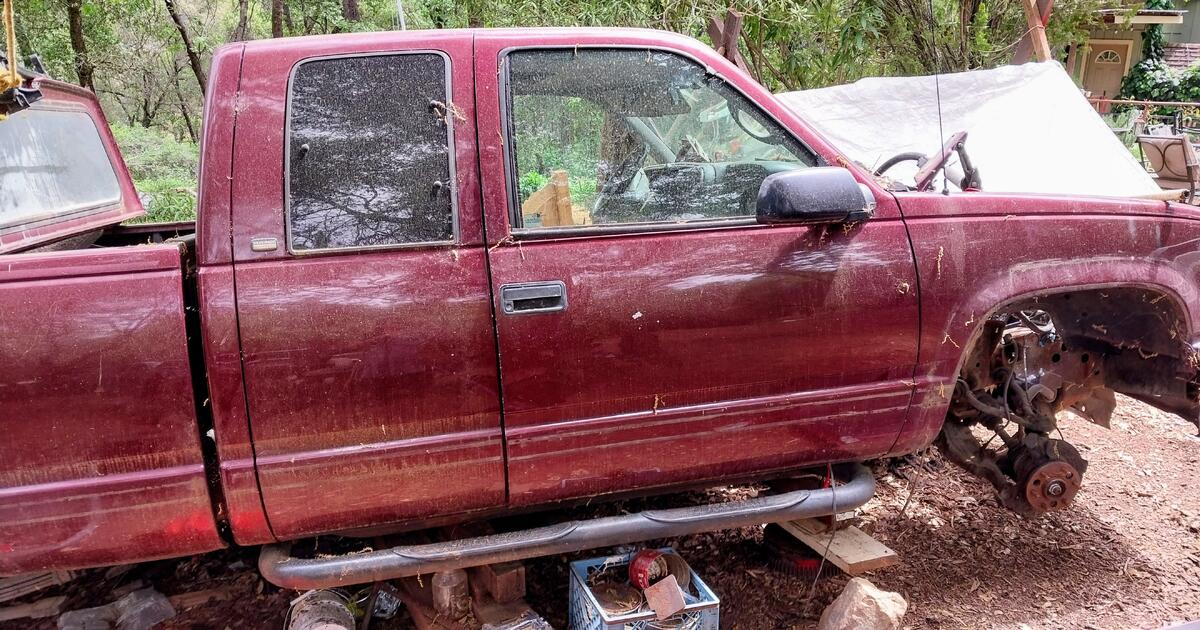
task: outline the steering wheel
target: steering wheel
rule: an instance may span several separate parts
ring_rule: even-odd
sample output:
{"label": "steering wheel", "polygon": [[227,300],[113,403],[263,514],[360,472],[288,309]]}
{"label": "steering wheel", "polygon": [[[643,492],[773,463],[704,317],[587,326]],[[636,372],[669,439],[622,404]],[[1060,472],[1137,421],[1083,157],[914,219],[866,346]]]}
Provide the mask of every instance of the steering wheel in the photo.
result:
{"label": "steering wheel", "polygon": [[918,168],[924,165],[928,160],[928,156],[923,153],[913,151],[911,152],[904,152],[897,154],[886,160],[875,170],[873,174],[878,177],[897,165],[907,161],[916,161]]}
{"label": "steering wheel", "polygon": [[[962,172],[956,183],[960,189],[980,188],[979,172],[972,166],[965,150],[966,131],[954,133],[936,155],[930,156],[917,152],[906,152],[898,154],[888,159],[873,172],[878,177],[901,162],[916,161],[919,169],[914,176],[914,191],[925,191],[929,189],[938,171],[943,170],[951,156],[957,153],[961,162]],[[948,171],[946,177],[952,176]]]}

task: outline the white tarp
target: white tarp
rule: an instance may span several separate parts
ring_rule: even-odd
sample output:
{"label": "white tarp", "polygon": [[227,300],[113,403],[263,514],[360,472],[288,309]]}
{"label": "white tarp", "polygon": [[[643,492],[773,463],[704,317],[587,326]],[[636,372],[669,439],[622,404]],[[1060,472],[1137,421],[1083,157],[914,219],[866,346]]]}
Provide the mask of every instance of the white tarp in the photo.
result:
{"label": "white tarp", "polygon": [[[1058,63],[1049,62],[939,75],[943,136],[967,130],[966,152],[979,171],[983,190],[994,192],[1023,192],[1129,196],[1157,192],[1160,188],[1106,125]],[[934,77],[867,78],[848,85],[779,94],[780,98],[851,159],[873,169],[893,155],[911,150],[933,155],[941,147]],[[888,171],[893,179],[909,183],[917,167],[911,161]]]}

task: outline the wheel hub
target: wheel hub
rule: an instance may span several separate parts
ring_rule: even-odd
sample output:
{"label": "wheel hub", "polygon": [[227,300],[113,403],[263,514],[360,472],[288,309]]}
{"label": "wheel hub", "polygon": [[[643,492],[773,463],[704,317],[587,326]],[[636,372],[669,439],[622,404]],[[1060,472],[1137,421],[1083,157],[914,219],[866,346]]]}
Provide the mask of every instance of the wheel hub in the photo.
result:
{"label": "wheel hub", "polygon": [[1082,475],[1073,465],[1061,460],[1044,463],[1031,472],[1024,482],[1024,496],[1031,507],[1040,512],[1061,511],[1069,506],[1080,487]]}

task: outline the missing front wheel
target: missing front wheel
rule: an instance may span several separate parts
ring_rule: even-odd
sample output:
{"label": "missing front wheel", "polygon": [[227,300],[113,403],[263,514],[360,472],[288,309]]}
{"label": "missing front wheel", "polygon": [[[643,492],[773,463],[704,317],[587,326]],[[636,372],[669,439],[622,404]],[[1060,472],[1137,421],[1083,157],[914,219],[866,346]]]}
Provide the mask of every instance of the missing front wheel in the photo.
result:
{"label": "missing front wheel", "polygon": [[1072,444],[1049,436],[1058,430],[1056,411],[1084,401],[1094,405],[1097,394],[1088,382],[1102,389],[1101,372],[1091,355],[1071,353],[1058,335],[1047,312],[1031,310],[1002,315],[988,321],[957,382],[945,426],[938,443],[950,460],[995,486],[1003,505],[1028,516],[1068,508],[1079,489],[1088,464]]}

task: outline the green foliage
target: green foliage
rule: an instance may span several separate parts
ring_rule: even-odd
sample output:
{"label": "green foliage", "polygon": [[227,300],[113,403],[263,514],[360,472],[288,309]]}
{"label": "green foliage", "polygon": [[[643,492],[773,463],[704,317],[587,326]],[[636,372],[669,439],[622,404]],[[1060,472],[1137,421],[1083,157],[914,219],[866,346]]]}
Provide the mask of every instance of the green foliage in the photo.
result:
{"label": "green foliage", "polygon": [[136,220],[140,223],[191,220],[195,218],[196,178],[198,159],[198,147],[190,142],[180,142],[171,135],[160,130],[119,124],[112,124],[112,129],[132,178],[147,210],[147,215]]}
{"label": "green foliage", "polygon": [[[1164,53],[1164,41],[1161,25],[1154,24],[1147,27],[1142,33],[1143,59],[1131,69],[1130,73],[1124,78],[1118,98],[1133,100],[1194,102],[1200,100],[1200,68],[1172,69],[1163,61]],[[1146,0],[1145,9],[1165,10],[1174,8],[1173,0]]]}
{"label": "green foliage", "polygon": [[[884,70],[886,74],[927,74],[939,71],[962,71],[1003,65],[1011,60],[1017,43],[1028,30],[1020,0],[874,0],[882,10],[884,17],[879,44],[883,48]],[[1052,47],[1087,39],[1087,29],[1097,23],[1095,10],[1118,3],[1113,0],[1059,0],[1054,3],[1052,18],[1047,26],[1047,36]]]}
{"label": "green foliage", "polygon": [[152,223],[196,220],[195,179],[154,178],[138,181],[134,181],[148,214],[131,221],[129,223]]}
{"label": "green foliage", "polygon": [[1183,69],[1170,68],[1163,60],[1147,59],[1138,63],[1124,79],[1119,96],[1120,99],[1155,101],[1200,102],[1200,67],[1194,66]]}
{"label": "green foliage", "polygon": [[[434,28],[536,26],[628,26],[670,30],[708,41],[707,23],[733,9],[744,15],[740,49],[752,74],[772,90],[813,88],[856,80],[864,76],[924,73],[991,67],[1008,62],[1026,27],[1020,0],[605,0],[405,0],[403,21],[409,29]],[[161,0],[81,0],[86,59],[95,68],[94,82],[139,186],[156,218],[181,218],[194,212],[195,142],[202,123],[202,94],[179,35]],[[563,121],[518,120],[532,130],[517,159],[522,171],[521,194],[535,191],[552,170],[566,169],[576,202],[595,195],[599,136],[604,114],[580,101]],[[271,0],[175,0],[206,69],[215,49],[237,37],[257,39],[271,36]],[[395,29],[401,25],[395,0],[357,0],[359,18],[352,20],[343,0],[284,0],[283,31],[286,36]],[[52,76],[74,82],[78,77],[65,0],[22,0],[17,7],[17,31],[23,54],[39,52]],[[1151,63],[1136,69],[1127,92],[1140,98],[1199,97],[1195,74],[1179,75]],[[1085,31],[1095,23],[1095,9],[1118,0],[1056,0],[1048,31],[1052,45],[1083,40]],[[1172,0],[1148,0],[1146,7],[1169,6]],[[543,124],[554,133],[537,130]]]}
{"label": "green foliage", "polygon": [[548,184],[549,178],[536,171],[530,171],[520,176],[519,188],[521,199],[525,199]]}
{"label": "green foliage", "polygon": [[115,138],[122,151],[127,167],[135,180],[159,178],[194,179],[198,162],[198,148],[194,143],[177,141],[174,136],[157,129],[113,123],[111,127]]}
{"label": "green foliage", "polygon": [[[1146,27],[1142,34],[1142,53],[1143,59],[1154,60],[1162,60],[1164,56],[1164,48],[1165,42],[1162,32],[1162,24],[1153,24]],[[1173,0],[1146,0],[1143,8],[1151,10],[1167,10],[1174,9]]]}
{"label": "green foliage", "polygon": [[597,159],[601,154],[600,145],[605,112],[596,105],[581,98],[563,99],[556,97],[522,96],[517,107],[514,121],[515,133],[521,140],[517,145],[517,162],[522,200],[546,184],[554,170],[566,170],[573,203],[587,205],[596,193]]}

